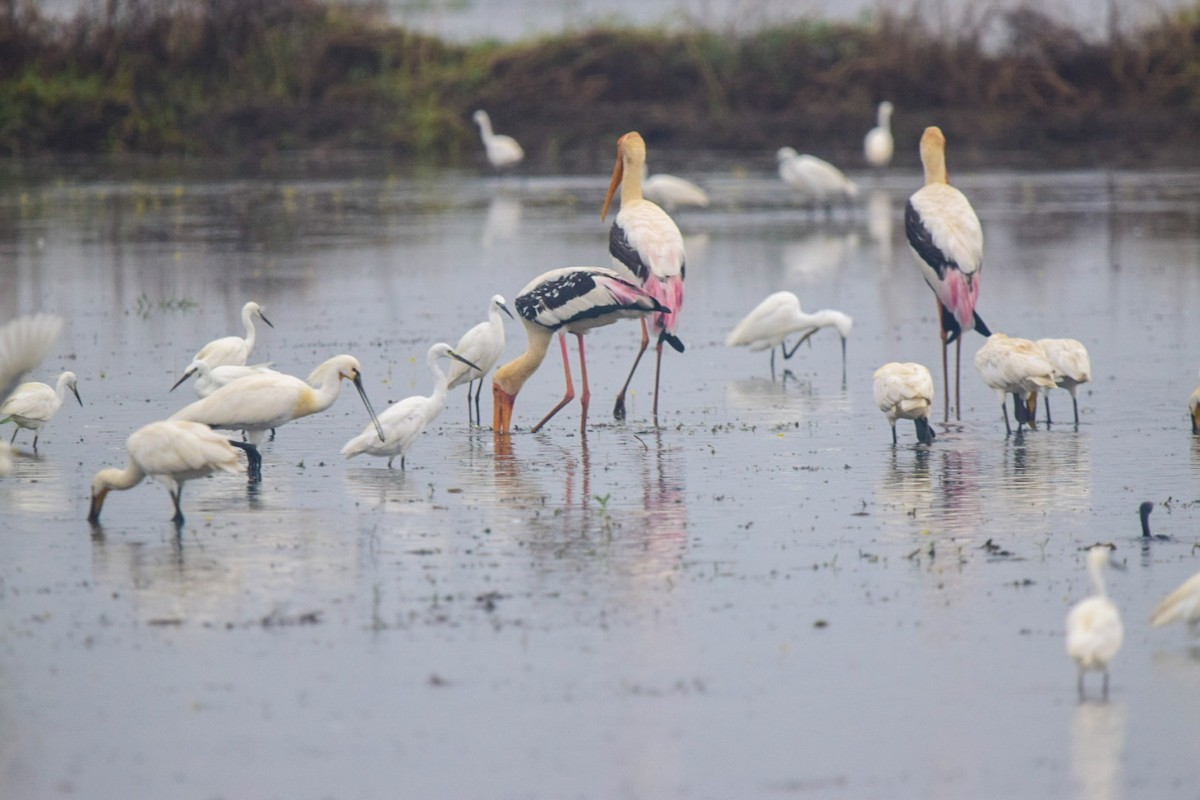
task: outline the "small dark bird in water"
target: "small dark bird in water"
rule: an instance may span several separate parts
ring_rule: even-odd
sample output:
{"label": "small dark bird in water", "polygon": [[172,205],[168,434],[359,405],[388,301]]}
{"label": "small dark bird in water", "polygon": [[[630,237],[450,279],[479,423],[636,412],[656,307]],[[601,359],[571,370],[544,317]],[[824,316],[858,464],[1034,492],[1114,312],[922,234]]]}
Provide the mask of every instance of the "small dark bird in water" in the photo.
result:
{"label": "small dark bird in water", "polygon": [[1142,541],[1154,540],[1163,541],[1169,541],[1172,537],[1161,534],[1151,534],[1149,524],[1149,516],[1154,507],[1153,501],[1144,501],[1139,507],[1139,512],[1142,530]]}

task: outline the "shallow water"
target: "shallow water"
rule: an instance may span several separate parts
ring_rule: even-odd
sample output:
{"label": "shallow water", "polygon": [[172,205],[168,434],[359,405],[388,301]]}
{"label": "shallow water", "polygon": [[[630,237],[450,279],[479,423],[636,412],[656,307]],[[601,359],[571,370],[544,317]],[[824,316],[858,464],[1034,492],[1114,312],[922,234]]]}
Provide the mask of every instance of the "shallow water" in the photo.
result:
{"label": "shallow water", "polygon": [[[0,319],[42,307],[64,313],[69,326],[38,378],[74,369],[85,406],[65,405],[32,455],[24,432],[14,474],[0,483],[0,794],[6,797],[665,797],[1192,796],[1199,782],[1200,646],[1181,629],[1151,630],[1145,621],[1158,598],[1200,568],[1195,522],[1200,448],[1190,434],[1185,401],[1197,381],[1200,192],[1195,174],[961,174],[954,178],[977,205],[988,237],[980,315],[1011,336],[1074,336],[1089,345],[1095,378],[1080,390],[1081,421],[1006,438],[997,401],[972,367],[978,335],[963,347],[963,418],[923,449],[902,421],[898,448],[870,397],[871,371],[887,360],[938,361],[934,305],[904,243],[902,204],[918,175],[864,176],[861,206],[816,217],[796,207],[772,175],[735,168],[698,177],[717,198],[712,209],[677,212],[690,252],[682,354],[665,355],[659,425],[650,420],[653,356],[638,371],[626,424],[608,417],[639,337],[633,323],[598,330],[587,338],[593,402],[585,437],[576,401],[536,436],[526,431],[563,392],[556,349],[519,396],[510,444],[467,426],[462,389],[399,470],[336,453],[367,421],[352,390],[324,414],[286,425],[265,449],[261,487],[225,475],[187,484],[183,533],[176,537],[165,490],[152,482],[110,496],[99,529],[85,523],[91,474],[122,461],[127,434],[192,400],[189,387],[167,391],[204,341],[238,331],[241,303],[258,299],[271,320],[252,357],[301,376],[337,352],[356,354],[376,409],[429,388],[424,351],[481,320],[493,292],[512,299],[535,274],[559,266],[606,263],[607,226],[598,219],[606,177],[480,179],[468,174],[310,179],[96,179],[52,171],[9,178],[0,190]],[[1127,627],[1108,702],[1079,702],[1061,634],[1068,606],[1089,592],[1080,547],[1109,540],[1128,569],[1108,575]],[[837,336],[825,330],[787,364],[795,378],[772,382],[767,354],[725,349],[723,334],[765,294],[795,289],[808,309],[835,307],[855,316],[844,382]],[[1135,509],[1144,498],[1159,502],[1151,523],[1178,541],[1141,547]],[[1070,420],[1069,396],[1051,396],[1056,420]],[[510,322],[508,356],[519,353],[524,333]]]}

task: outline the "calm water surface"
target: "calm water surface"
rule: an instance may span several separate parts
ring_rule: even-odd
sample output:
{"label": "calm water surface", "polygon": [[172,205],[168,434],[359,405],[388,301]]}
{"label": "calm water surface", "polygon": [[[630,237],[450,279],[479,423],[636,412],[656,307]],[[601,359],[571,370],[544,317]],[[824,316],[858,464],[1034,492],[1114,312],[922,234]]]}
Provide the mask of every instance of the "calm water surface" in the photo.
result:
{"label": "calm water surface", "polygon": [[[350,390],[326,413],[287,425],[265,449],[261,487],[225,475],[188,484],[183,533],[176,535],[165,490],[151,482],[109,497],[100,529],[84,522],[92,473],[122,462],[125,437],[191,400],[190,387],[167,391],[204,341],[238,331],[240,305],[255,298],[271,318],[252,359],[301,376],[337,352],[357,355],[376,408],[430,388],[424,351],[482,320],[492,293],[512,298],[534,276],[553,267],[607,263],[603,176],[487,179],[464,173],[326,178],[127,179],[73,169],[8,177],[0,186],[0,320],[43,307],[66,315],[67,329],[37,378],[75,370],[85,407],[65,405],[32,455],[27,432],[14,473],[0,485],[0,796],[18,798],[684,797],[1193,797],[1200,782],[1200,645],[1181,629],[1151,630],[1145,621],[1158,598],[1200,568],[1196,504],[1200,457],[1185,411],[1200,362],[1200,194],[1195,174],[956,174],[982,216],[988,241],[980,312],[994,329],[1026,337],[1073,336],[1089,345],[1095,377],[1080,392],[1081,421],[1006,439],[997,401],[972,367],[980,336],[963,348],[963,418],[921,449],[906,422],[897,448],[871,398],[871,371],[889,359],[938,363],[934,305],[903,240],[902,200],[921,183],[916,173],[866,177],[860,206],[824,217],[797,208],[765,163],[695,176],[716,198],[712,209],[677,212],[690,252],[682,354],[664,356],[660,424],[651,421],[652,362],[635,379],[628,423],[607,414],[639,339],[631,322],[589,336],[593,423],[582,437],[575,403],[536,436],[526,431],[563,392],[556,351],[521,393],[508,446],[467,425],[463,390],[398,470],[336,453],[367,421]],[[1074,667],[1063,652],[1063,620],[1071,603],[1089,593],[1080,547],[1110,540],[1127,568],[1108,577],[1128,630],[1107,702],[1076,702]],[[724,348],[724,333],[767,293],[797,291],[808,309],[835,307],[855,316],[844,382],[836,334],[823,331],[789,363],[793,378],[772,382],[767,356]],[[1155,499],[1154,527],[1178,541],[1141,548],[1136,507]],[[521,351],[524,331],[509,322],[508,358]],[[1057,419],[1071,419],[1068,395],[1051,397]]]}

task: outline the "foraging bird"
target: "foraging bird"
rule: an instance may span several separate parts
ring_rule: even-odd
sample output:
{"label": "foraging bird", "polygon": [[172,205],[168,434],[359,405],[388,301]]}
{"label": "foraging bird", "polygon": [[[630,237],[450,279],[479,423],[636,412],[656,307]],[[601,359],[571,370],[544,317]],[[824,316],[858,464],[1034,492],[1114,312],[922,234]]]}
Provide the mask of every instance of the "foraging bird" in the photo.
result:
{"label": "foraging bird", "polygon": [[434,392],[429,396],[411,396],[391,405],[380,414],[378,420],[384,434],[383,442],[378,440],[374,426],[368,424],[360,434],[346,443],[339,453],[349,458],[362,454],[388,457],[387,467],[391,468],[394,457],[401,457],[401,469],[405,469],[405,456],[415,441],[444,410],[448,392],[448,378],[439,365],[439,358],[450,357],[481,376],[485,373],[480,366],[472,363],[445,343],[436,343],[427,352],[427,363],[434,378]]}
{"label": "foraging bird", "polygon": [[42,430],[61,408],[68,389],[72,393],[81,406],[83,405],[78,392],[76,375],[70,371],[64,371],[58,378],[55,387],[39,382],[30,382],[19,385],[0,405],[0,424],[11,421],[16,425],[10,441],[12,445],[20,429],[30,429],[34,431],[33,450],[36,454],[38,439]]}
{"label": "foraging bird", "polygon": [[1190,396],[1189,401],[1189,413],[1191,420],[1193,434],[1200,434],[1200,387],[1197,387]]}
{"label": "foraging bird", "polygon": [[468,385],[467,398],[469,424],[471,424],[471,384],[478,379],[479,384],[474,397],[474,422],[482,424],[479,402],[484,377],[498,362],[503,353],[505,342],[504,324],[500,315],[501,311],[515,320],[502,295],[496,294],[489,300],[488,320],[476,325],[463,334],[454,349],[456,361],[450,365],[447,374],[448,388],[452,389],[465,383]]}
{"label": "foraging bird", "polygon": [[160,478],[165,482],[176,511],[172,519],[178,525],[185,521],[181,509],[181,496],[184,483],[219,470],[232,473],[243,473],[245,469],[238,456],[238,450],[223,436],[204,424],[179,420],[165,420],[151,423],[137,430],[127,439],[128,463],[124,469],[111,468],[98,471],[91,484],[92,495],[88,521],[97,524],[107,494],[112,490],[126,490],[138,484],[147,476]]}
{"label": "foraging bird", "polygon": [[644,198],[657,204],[669,212],[683,206],[708,207],[710,203],[710,197],[701,187],[687,180],[670,174],[660,173],[643,177],[642,193]]}
{"label": "foraging bird", "polygon": [[906,204],[905,221],[907,238],[924,278],[937,297],[943,360],[943,379],[946,390],[944,415],[949,418],[947,345],[957,340],[955,400],[956,419],[960,419],[961,337],[964,331],[977,330],[984,336],[990,336],[990,330],[975,311],[980,288],[980,275],[983,259],[983,232],[979,219],[964,194],[948,183],[945,159],[945,138],[940,128],[927,127],[919,144],[926,184],[911,196]]}
{"label": "foraging bird", "polygon": [[898,444],[895,427],[897,418],[914,420],[918,441],[923,444],[930,444],[936,436],[929,422],[929,416],[934,397],[934,388],[932,376],[926,367],[917,363],[890,362],[876,370],[873,377],[873,396],[877,405],[886,415],[892,430],[893,444]]}
{"label": "foraging bird", "polygon": [[1007,432],[1012,433],[1005,404],[1006,394],[1013,394],[1014,404],[1014,416],[1018,423],[1018,433],[1024,423],[1032,429],[1036,428],[1035,419],[1037,391],[1053,389],[1057,384],[1057,374],[1039,346],[1030,340],[1009,337],[1002,333],[993,333],[975,356],[975,364],[986,385],[997,391],[1000,398]]}
{"label": "foraging bird", "polygon": [[1179,621],[1187,623],[1192,634],[1200,633],[1200,573],[1196,573],[1163,599],[1155,608],[1150,619],[1151,626],[1158,627]]}
{"label": "foraging bird", "polygon": [[[1076,395],[1076,389],[1078,385],[1089,382],[1091,369],[1088,351],[1082,343],[1073,339],[1065,339],[1044,338],[1036,341],[1037,345],[1041,347],[1047,359],[1055,369],[1057,386],[1069,392],[1073,401],[1075,426],[1079,425],[1079,416]],[[1044,398],[1047,424],[1051,424],[1049,401],[1049,391]]]}
{"label": "foraging bird", "polygon": [[523,288],[515,301],[516,310],[527,333],[527,345],[524,353],[498,369],[493,375],[494,417],[493,428],[495,433],[509,433],[515,398],[525,383],[543,361],[553,334],[559,332],[567,392],[562,400],[531,429],[536,432],[563,407],[574,398],[574,387],[570,371],[565,333],[573,333],[577,337],[582,377],[581,414],[580,431],[585,432],[590,395],[583,341],[584,334],[594,328],[609,325],[624,319],[641,318],[651,314],[668,314],[672,311],[640,287],[622,278],[615,270],[596,267],[573,267],[553,270],[540,275]]}
{"label": "foraging bird", "polygon": [[877,107],[877,125],[868,132],[864,139],[864,154],[867,162],[873,167],[880,169],[888,166],[893,155],[894,147],[894,141],[890,126],[890,121],[893,111],[893,105],[888,101],[882,101]]}
{"label": "foraging bird", "polygon": [[779,175],[788,186],[800,193],[806,203],[824,206],[828,213],[833,202],[839,200],[849,202],[858,196],[858,186],[846,177],[844,173],[832,164],[809,154],[799,154],[793,147],[781,147],[776,154]]}
{"label": "foraging bird", "polygon": [[[775,372],[775,346],[779,347],[785,360],[792,357],[801,344],[822,328],[835,327],[842,340],[843,379],[846,371],[846,342],[853,325],[853,319],[845,313],[830,309],[820,310],[810,314],[803,311],[798,296],[789,291],[779,291],[768,296],[746,315],[727,335],[725,342],[728,347],[747,346],[753,352],[771,348],[771,367],[773,377]],[[785,338],[793,333],[803,333],[801,337],[790,350],[786,347]]]}
{"label": "foraging bird", "polygon": [[489,115],[484,110],[476,110],[473,116],[474,120],[479,127],[488,160],[497,169],[501,169],[515,165],[523,160],[524,154],[522,147],[513,137],[494,133]]}
{"label": "foraging bird", "polygon": [[1141,538],[1143,542],[1158,541],[1171,541],[1172,537],[1161,534],[1152,534],[1150,530],[1149,521],[1149,517],[1154,507],[1153,501],[1145,501],[1139,505],[1139,513],[1142,533]]}
{"label": "foraging bird", "polygon": [[225,385],[241,378],[256,374],[281,374],[271,368],[271,364],[245,365],[235,365],[229,364],[211,368],[204,360],[195,360],[188,367],[183,375],[168,391],[172,391],[193,375],[197,376],[193,386],[196,395],[201,398],[206,397]]}
{"label": "foraging bird", "polygon": [[[254,301],[249,301],[243,307],[241,316],[245,331],[245,337],[229,336],[210,341],[195,354],[192,361],[203,361],[210,367],[217,367],[227,365],[245,366],[256,342],[255,316],[270,327],[274,326],[264,315],[262,307]],[[188,377],[186,373],[183,378],[174,385],[177,386]]]}
{"label": "foraging bird", "polygon": [[[686,256],[681,232],[670,216],[657,205],[643,197],[642,178],[646,155],[645,142],[638,132],[630,132],[618,138],[618,153],[611,181],[602,209],[603,222],[618,187],[621,191],[620,209],[610,230],[609,250],[618,273],[656,299],[663,309],[652,316],[652,322],[657,333],[656,362],[653,414],[657,418],[663,342],[669,343],[677,352],[684,352],[684,344],[675,334],[684,297],[684,281],[686,273]],[[640,347],[625,383],[615,401],[613,414],[616,419],[625,419],[625,395],[639,362],[649,343],[648,326],[644,314],[641,319],[642,335]]]}
{"label": "foraging bird", "polygon": [[[63,322],[61,318],[55,315],[40,313],[14,319],[0,327],[0,401],[4,400],[18,385],[22,377],[40,363],[59,336]],[[11,469],[10,446],[0,441],[0,476],[8,474]]]}
{"label": "foraging bird", "polygon": [[358,360],[349,355],[340,355],[329,359],[314,369],[306,382],[294,376],[278,373],[250,375],[233,382],[177,411],[169,419],[200,422],[214,428],[244,431],[247,441],[231,443],[246,451],[249,462],[249,476],[252,481],[261,480],[261,459],[257,447],[266,432],[293,420],[326,410],[338,397],[341,379],[351,380],[363,400],[381,441],[385,439],[383,431],[362,385],[361,370]]}
{"label": "foraging bird", "polygon": [[1103,570],[1109,559],[1111,547],[1107,545],[1095,545],[1087,551],[1087,567],[1091,580],[1094,594],[1074,605],[1066,618],[1066,650],[1078,667],[1078,692],[1080,699],[1084,698],[1084,674],[1088,671],[1099,671],[1103,673],[1103,696],[1107,699],[1109,679],[1108,665],[1120,649],[1123,639],[1123,628],[1118,609],[1106,593]]}

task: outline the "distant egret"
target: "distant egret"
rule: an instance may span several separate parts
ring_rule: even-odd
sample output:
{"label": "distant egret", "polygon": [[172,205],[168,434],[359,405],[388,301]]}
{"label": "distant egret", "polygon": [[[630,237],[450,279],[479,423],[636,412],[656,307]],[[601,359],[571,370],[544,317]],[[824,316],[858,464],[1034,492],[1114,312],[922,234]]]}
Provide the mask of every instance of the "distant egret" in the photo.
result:
{"label": "distant egret", "polygon": [[76,375],[70,371],[65,371],[59,376],[55,388],[40,382],[30,382],[19,385],[0,405],[0,424],[11,421],[16,425],[9,444],[13,443],[20,429],[30,429],[34,431],[33,450],[36,454],[39,434],[60,409],[68,390],[72,393],[82,407],[82,402],[78,392]]}
{"label": "distant egret", "polygon": [[173,521],[182,525],[181,495],[184,482],[219,471],[242,473],[246,469],[239,459],[237,450],[225,437],[203,424],[179,420],[165,420],[151,423],[137,430],[127,438],[128,464],[124,469],[109,468],[98,471],[91,484],[92,496],[88,520],[97,523],[106,497],[110,490],[126,490],[138,484],[147,476],[160,478],[166,485],[175,509]]}
{"label": "distant egret", "polygon": [[1161,601],[1153,611],[1150,621],[1152,626],[1159,627],[1178,621],[1186,623],[1193,634],[1200,634],[1200,572],[1188,579]]}
{"label": "distant egret", "polygon": [[553,270],[540,275],[523,288],[515,301],[515,307],[528,335],[525,353],[498,369],[493,376],[494,416],[493,430],[497,434],[510,432],[512,412],[517,394],[543,361],[554,333],[559,332],[567,391],[562,400],[531,429],[536,432],[575,396],[568,358],[565,333],[573,333],[577,337],[582,377],[581,414],[580,431],[586,432],[587,410],[590,396],[583,342],[584,334],[594,328],[609,325],[623,319],[642,318],[653,313],[665,314],[671,311],[655,298],[611,269],[595,267],[574,267]]}
{"label": "distant egret", "polygon": [[[810,313],[803,312],[798,296],[791,291],[779,291],[768,296],[753,309],[730,331],[725,340],[726,346],[735,347],[746,346],[753,352],[770,348],[772,377],[775,373],[775,346],[779,347],[785,360],[791,358],[799,346],[824,327],[833,327],[838,331],[842,345],[843,379],[846,371],[846,341],[852,329],[854,319],[841,311],[826,309]],[[794,333],[802,333],[801,337],[790,350],[786,347],[785,338]]]}
{"label": "distant egret", "polygon": [[351,355],[339,355],[327,360],[313,370],[306,382],[294,376],[278,373],[250,375],[233,382],[177,411],[170,419],[200,422],[214,428],[244,431],[247,443],[235,442],[231,444],[248,452],[250,480],[261,480],[261,457],[256,448],[266,432],[293,420],[327,410],[338,397],[341,379],[345,378],[353,382],[372,420],[381,442],[385,437],[363,387],[359,362]]}
{"label": "distant egret", "polygon": [[380,442],[374,425],[367,425],[361,434],[347,442],[339,452],[349,458],[362,454],[388,457],[387,467],[391,468],[394,457],[401,457],[401,469],[405,469],[405,456],[415,441],[444,410],[448,391],[448,378],[439,365],[439,358],[450,357],[481,376],[485,373],[481,365],[473,364],[445,343],[436,343],[427,352],[427,363],[434,378],[434,392],[429,396],[411,396],[389,406],[377,417],[385,438]]}
{"label": "distant egret", "polygon": [[486,111],[476,110],[473,116],[474,120],[479,127],[487,158],[494,168],[501,169],[515,165],[523,160],[524,154],[522,147],[513,137],[494,133],[489,115]]}
{"label": "distant egret", "polygon": [[1007,394],[1013,394],[1014,412],[1019,432],[1022,424],[1026,423],[1032,428],[1036,428],[1035,419],[1037,391],[1055,388],[1057,375],[1054,369],[1039,346],[1031,340],[1012,338],[998,332],[992,334],[975,356],[975,364],[986,385],[996,391],[1000,397],[1007,433],[1012,433],[1005,404]]}
{"label": "distant egret", "polygon": [[[1072,399],[1074,410],[1074,423],[1078,427],[1079,417],[1076,390],[1077,386],[1090,381],[1091,366],[1088,351],[1082,343],[1073,339],[1065,339],[1043,338],[1036,341],[1055,370],[1057,386],[1068,391]],[[1049,391],[1044,398],[1047,424],[1051,424],[1049,401]]]}
{"label": "distant egret", "polygon": [[[0,401],[4,400],[18,385],[25,373],[35,368],[42,360],[58,338],[63,323],[60,316],[40,313],[14,319],[0,327]],[[0,476],[8,474],[11,469],[10,446],[0,441]]]}
{"label": "distant egret", "polygon": [[696,184],[683,178],[671,174],[660,173],[643,177],[642,192],[644,198],[659,205],[668,212],[684,206],[708,207],[710,203],[709,195]]}
{"label": "distant egret", "polygon": [[[634,131],[619,137],[617,157],[601,216],[604,221],[618,186],[621,192],[620,209],[610,230],[609,247],[614,269],[627,280],[636,284],[658,301],[663,310],[653,315],[652,321],[657,333],[655,386],[652,413],[657,419],[662,350],[665,341],[678,352],[684,352],[684,345],[675,333],[684,298],[684,281],[686,273],[686,257],[682,234],[670,216],[657,205],[643,196],[642,179],[646,157],[646,145],[640,134]],[[641,317],[642,335],[640,348],[625,382],[615,401],[613,414],[616,419],[625,419],[625,394],[650,339],[645,315]]]}
{"label": "distant egret", "polygon": [[[471,421],[471,384],[478,379],[479,384],[474,397],[474,421],[482,426],[479,403],[484,377],[498,362],[503,353],[505,342],[505,330],[500,311],[515,319],[506,304],[505,298],[497,293],[489,300],[488,319],[476,325],[463,334],[454,349],[460,358],[450,365],[447,373],[448,387],[452,389],[465,383],[468,385],[467,398],[469,425]],[[473,367],[466,364],[478,365]]]}
{"label": "distant egret", "polygon": [[980,274],[983,261],[983,229],[973,208],[963,193],[948,183],[945,156],[945,138],[939,127],[927,127],[920,142],[920,154],[924,169],[925,185],[911,196],[906,204],[905,221],[907,238],[925,280],[936,295],[942,344],[945,417],[949,418],[949,398],[947,345],[957,340],[955,398],[956,419],[961,419],[961,336],[964,331],[977,330],[986,337],[991,332],[975,310],[980,288]]}
{"label": "distant egret", "polygon": [[235,365],[229,364],[211,368],[204,360],[195,360],[188,366],[183,375],[168,391],[172,391],[194,374],[197,376],[193,386],[196,395],[201,398],[206,397],[225,385],[241,378],[256,374],[279,373],[271,368],[271,364],[245,365]]}
{"label": "distant egret", "polygon": [[928,420],[934,397],[934,388],[932,376],[926,367],[917,363],[890,362],[876,370],[873,377],[873,396],[878,407],[885,413],[892,430],[893,444],[898,444],[895,426],[897,418],[910,419],[915,423],[918,441],[924,444],[931,444],[936,435]]}
{"label": "distant egret", "polygon": [[[256,341],[255,316],[272,328],[272,323],[266,318],[260,305],[252,300],[243,305],[241,317],[245,330],[245,337],[229,336],[211,341],[200,349],[193,358],[193,363],[198,360],[203,361],[210,367],[216,367],[228,365],[245,365],[254,347]],[[176,386],[189,376],[185,373],[184,377],[174,385]]]}
{"label": "distant egret", "polygon": [[776,154],[780,178],[809,204],[824,206],[827,212],[835,201],[849,202],[857,197],[859,192],[857,185],[833,164],[810,154],[799,154],[793,147],[781,147]]}
{"label": "distant egret", "polygon": [[867,162],[873,167],[879,169],[886,167],[892,159],[894,148],[894,141],[890,126],[890,121],[893,111],[893,104],[888,101],[882,101],[877,107],[877,125],[868,132],[864,139],[864,154]]}
{"label": "distant egret", "polygon": [[1109,561],[1111,548],[1107,545],[1095,545],[1087,551],[1087,567],[1091,580],[1094,594],[1074,605],[1066,618],[1066,650],[1079,669],[1077,686],[1080,699],[1084,698],[1084,674],[1088,671],[1099,671],[1103,673],[1103,697],[1108,697],[1109,663],[1120,649],[1123,639],[1123,627],[1118,609],[1106,593],[1103,571]]}

